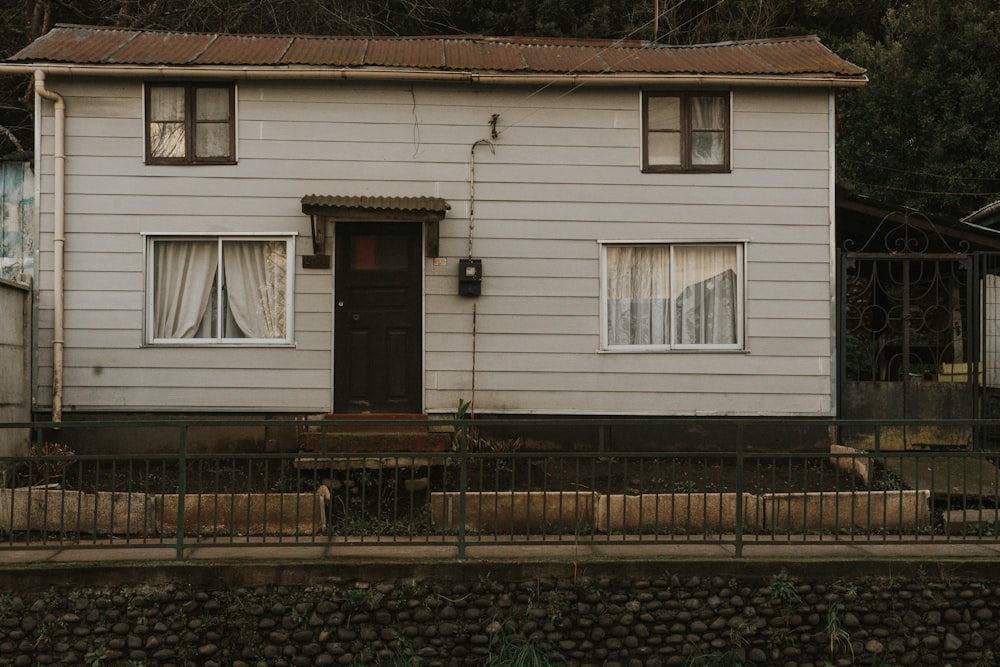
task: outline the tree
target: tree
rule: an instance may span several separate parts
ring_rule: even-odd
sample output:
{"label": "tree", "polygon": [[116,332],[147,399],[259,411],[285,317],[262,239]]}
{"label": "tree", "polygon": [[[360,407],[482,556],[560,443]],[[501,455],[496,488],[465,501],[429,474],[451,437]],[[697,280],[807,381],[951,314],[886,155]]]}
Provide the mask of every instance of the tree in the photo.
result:
{"label": "tree", "polygon": [[1000,11],[992,0],[957,0],[948,4],[928,1],[890,9],[884,19],[884,38],[876,39],[863,33],[841,48],[843,54],[868,69],[871,82],[867,88],[842,95],[838,125],[839,174],[844,184],[863,194],[935,213],[963,215],[1000,196],[1000,136],[995,111],[1000,105],[1000,44],[995,36],[1000,33]]}

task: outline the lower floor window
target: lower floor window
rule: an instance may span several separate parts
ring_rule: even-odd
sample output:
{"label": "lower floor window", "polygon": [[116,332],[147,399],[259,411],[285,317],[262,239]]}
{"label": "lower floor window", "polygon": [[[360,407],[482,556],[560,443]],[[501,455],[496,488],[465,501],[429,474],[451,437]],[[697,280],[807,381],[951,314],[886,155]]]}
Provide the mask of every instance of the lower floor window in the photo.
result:
{"label": "lower floor window", "polygon": [[291,238],[233,237],[149,237],[147,283],[147,338],[148,342],[235,343],[290,343],[291,263],[287,260],[292,251]]}
{"label": "lower floor window", "polygon": [[654,243],[650,244],[605,244],[603,256],[604,281],[603,304],[605,349],[741,349],[743,338],[743,243],[684,244]]}

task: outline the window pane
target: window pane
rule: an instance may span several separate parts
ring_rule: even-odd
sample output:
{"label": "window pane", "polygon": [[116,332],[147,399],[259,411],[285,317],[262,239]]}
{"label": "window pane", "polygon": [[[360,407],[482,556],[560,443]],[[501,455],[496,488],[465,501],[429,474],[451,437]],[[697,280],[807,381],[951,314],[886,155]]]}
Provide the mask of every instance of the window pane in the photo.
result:
{"label": "window pane", "polygon": [[150,157],[169,158],[185,158],[185,123],[167,123],[153,122],[149,124],[150,144]]}
{"label": "window pane", "polygon": [[405,236],[369,235],[371,236],[352,236],[350,266],[352,270],[373,270],[406,271],[409,265],[408,248],[409,237]]}
{"label": "window pane", "polygon": [[200,123],[195,126],[195,155],[199,158],[230,158],[230,123]]}
{"label": "window pane", "polygon": [[700,131],[692,133],[691,154],[691,164],[696,165],[718,165],[725,164],[725,132],[712,132]]}
{"label": "window pane", "polygon": [[674,253],[673,288],[675,322],[673,339],[675,344],[692,345],[732,345],[737,343],[737,250],[735,246],[677,246]]}
{"label": "window pane", "polygon": [[679,130],[681,126],[680,115],[680,98],[669,96],[659,97],[650,95],[647,99],[648,129],[658,129]]}
{"label": "window pane", "polygon": [[720,97],[695,97],[691,99],[692,128],[696,130],[723,130],[725,126],[725,108],[724,99]]}
{"label": "window pane", "polygon": [[155,86],[150,88],[149,120],[153,122],[170,122],[183,121],[185,116],[185,89],[181,87],[169,87]]}
{"label": "window pane", "polygon": [[647,136],[647,161],[649,165],[679,165],[681,161],[680,134],[675,132],[649,132]]}
{"label": "window pane", "polygon": [[195,89],[195,116],[197,121],[228,121],[230,117],[230,88],[207,87]]}
{"label": "window pane", "polygon": [[222,242],[225,301],[225,338],[282,339],[286,337],[286,284],[287,268],[286,243],[282,241],[224,241]]}
{"label": "window pane", "polygon": [[663,245],[641,247],[608,247],[606,251],[606,268],[607,340],[609,345],[666,345],[669,341],[669,246]]}
{"label": "window pane", "polygon": [[155,241],[153,256],[153,337],[158,338],[201,338],[214,336],[211,325],[212,320],[211,306],[217,269],[217,243],[213,241]]}

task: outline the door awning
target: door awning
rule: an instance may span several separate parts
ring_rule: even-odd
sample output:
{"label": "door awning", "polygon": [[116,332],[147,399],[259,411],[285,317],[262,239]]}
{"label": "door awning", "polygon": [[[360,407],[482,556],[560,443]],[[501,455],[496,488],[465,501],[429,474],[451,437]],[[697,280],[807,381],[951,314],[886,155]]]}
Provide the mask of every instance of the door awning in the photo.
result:
{"label": "door awning", "polygon": [[439,250],[439,234],[438,223],[445,217],[450,206],[444,199],[433,197],[391,197],[324,195],[309,194],[301,198],[302,212],[314,218],[326,218],[336,220],[348,220],[426,223],[426,237],[425,254],[429,257],[437,257]]}
{"label": "door awning", "polygon": [[364,196],[339,196],[310,194],[303,197],[301,201],[303,212],[310,215],[319,215],[339,219],[365,219],[420,222],[437,222],[444,218],[450,206],[444,199],[432,197],[386,197]]}

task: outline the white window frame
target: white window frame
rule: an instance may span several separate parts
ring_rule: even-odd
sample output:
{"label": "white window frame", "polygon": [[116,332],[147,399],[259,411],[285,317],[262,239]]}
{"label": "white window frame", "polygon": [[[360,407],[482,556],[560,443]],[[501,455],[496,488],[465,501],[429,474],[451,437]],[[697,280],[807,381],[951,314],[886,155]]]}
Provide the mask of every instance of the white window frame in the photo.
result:
{"label": "white window frame", "polygon": [[[729,351],[742,352],[746,351],[746,313],[747,249],[748,241],[744,240],[671,241],[667,240],[598,240],[600,252],[600,351],[605,352],[630,352],[703,351],[716,352]],[[670,281],[673,285],[674,261],[674,250],[679,247],[735,247],[736,251],[737,276],[736,285],[736,342],[731,344],[674,344],[676,317],[670,316],[669,343],[652,345],[611,345],[608,340],[608,326],[607,251],[609,247],[649,247],[652,246],[668,246],[670,250]]]}
{"label": "white window frame", "polygon": [[[297,233],[152,233],[142,232],[145,270],[145,296],[144,340],[146,345],[167,346],[240,346],[290,346],[294,345],[295,244]],[[219,268],[223,266],[221,256],[223,241],[283,241],[286,245],[285,338],[225,338],[218,336],[210,338],[154,338],[155,325],[154,314],[154,257],[153,246],[158,241],[201,241],[216,240],[219,257]],[[216,303],[221,312],[221,301],[217,293]],[[221,284],[215,288],[221,292]]]}

